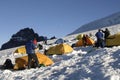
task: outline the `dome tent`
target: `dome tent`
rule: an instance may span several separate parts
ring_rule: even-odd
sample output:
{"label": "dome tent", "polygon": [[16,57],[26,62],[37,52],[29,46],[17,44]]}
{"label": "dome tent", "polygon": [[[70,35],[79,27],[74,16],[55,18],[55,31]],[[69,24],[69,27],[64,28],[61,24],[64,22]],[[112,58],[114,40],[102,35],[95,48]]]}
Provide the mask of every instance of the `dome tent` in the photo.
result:
{"label": "dome tent", "polygon": [[[28,56],[25,56],[17,58],[16,57],[15,62],[14,69],[16,70],[20,69],[24,69],[25,67],[26,65],[27,67],[28,61]],[[45,55],[42,54],[38,52],[36,54],[40,65],[41,64],[42,64],[46,66],[52,65],[54,62],[49,58]]]}
{"label": "dome tent", "polygon": [[60,44],[65,42],[64,39],[60,38],[61,39],[57,39],[55,42],[55,44]]}
{"label": "dome tent", "polygon": [[55,54],[65,54],[69,53],[73,51],[73,49],[70,45],[63,43],[61,44],[59,44],[55,46],[51,47],[47,50],[46,54],[50,55]]}
{"label": "dome tent", "polygon": [[[25,47],[19,47],[21,48],[17,48],[16,50],[21,52],[21,53],[18,52],[18,54],[19,54],[23,53],[21,54],[26,54],[27,55],[24,56],[22,56],[15,58],[15,62],[14,69],[16,70],[20,69],[24,69],[25,67],[26,65],[27,67],[28,61],[28,57],[27,54],[26,53],[25,50],[26,52]],[[36,52],[37,57],[39,62],[39,64],[44,64],[46,66],[52,65],[54,63],[50,58],[43,54],[39,52]],[[19,49],[23,48],[22,49],[22,50]],[[15,50],[15,52],[16,52],[16,51]],[[23,51],[24,52],[22,52],[22,51]],[[14,53],[13,52],[13,54],[14,54]]]}
{"label": "dome tent", "polygon": [[14,51],[14,53],[18,53],[25,54],[26,52],[25,46],[22,46],[18,48]]}
{"label": "dome tent", "polygon": [[[89,37],[86,37],[86,44],[87,42],[86,46],[94,45],[95,43],[96,42]],[[75,47],[84,46],[83,41],[83,39],[78,39],[80,40],[75,43]]]}

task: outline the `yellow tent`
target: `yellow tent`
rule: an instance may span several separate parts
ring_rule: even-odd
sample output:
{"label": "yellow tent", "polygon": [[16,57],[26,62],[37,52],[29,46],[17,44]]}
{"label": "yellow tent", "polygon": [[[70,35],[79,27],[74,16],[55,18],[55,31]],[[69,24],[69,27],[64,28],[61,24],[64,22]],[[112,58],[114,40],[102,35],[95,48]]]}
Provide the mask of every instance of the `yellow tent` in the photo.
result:
{"label": "yellow tent", "polygon": [[[18,48],[13,52],[14,56],[14,57],[18,57],[27,55],[26,52],[25,46],[22,46]],[[39,50],[39,48],[35,49],[35,52],[38,52]]]}
{"label": "yellow tent", "polygon": [[26,54],[26,51],[25,46],[23,46],[18,48],[13,52],[15,53]]}
{"label": "yellow tent", "polygon": [[47,52],[45,53],[49,55],[50,53],[50,55],[53,54],[64,54],[69,53],[73,51],[73,48],[67,44],[63,43],[64,44],[59,44],[55,46],[49,48]]}
{"label": "yellow tent", "polygon": [[120,31],[119,33],[112,35],[109,36],[106,40],[106,46],[116,46],[120,45]]}
{"label": "yellow tent", "polygon": [[[20,69],[24,69],[25,67],[26,65],[27,67],[28,61],[28,56],[25,56],[17,58],[16,57],[15,62],[14,69],[16,70]],[[44,64],[46,66],[52,65],[54,63],[50,58],[45,55],[38,52],[36,53],[39,63],[40,64]]]}
{"label": "yellow tent", "polygon": [[[17,53],[17,55],[23,54],[25,54],[20,56],[16,58],[15,59],[15,64],[14,69],[20,69],[25,68],[26,65],[27,67],[28,59],[28,55],[27,57],[25,46],[23,46],[18,48],[14,51],[13,55],[14,54]],[[36,52],[37,57],[40,64],[44,64],[46,66],[53,64],[53,62],[50,58],[45,55],[42,54],[38,52]],[[24,55],[25,55],[25,56],[24,57]]]}
{"label": "yellow tent", "polygon": [[[87,45],[86,43],[87,46],[92,45],[94,45],[95,41],[93,40],[89,37],[85,38],[87,39]],[[83,46],[83,39],[80,39],[79,41],[75,43],[75,47]]]}

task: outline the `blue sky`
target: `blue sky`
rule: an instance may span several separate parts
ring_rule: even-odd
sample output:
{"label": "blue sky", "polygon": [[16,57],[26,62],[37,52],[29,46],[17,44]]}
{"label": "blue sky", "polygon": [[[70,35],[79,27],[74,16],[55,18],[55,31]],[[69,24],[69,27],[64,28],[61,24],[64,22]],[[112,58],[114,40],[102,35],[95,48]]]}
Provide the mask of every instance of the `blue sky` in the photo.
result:
{"label": "blue sky", "polygon": [[48,36],[49,38],[53,36],[59,37],[63,37],[68,34],[72,32],[78,28],[82,25],[83,25],[90,22],[104,17],[120,11],[120,0],[0,0],[0,32],[1,30],[0,39],[0,45],[1,45],[6,42],[10,39],[12,35],[19,31],[21,29],[28,27],[33,28],[35,32],[39,34],[39,35]]}

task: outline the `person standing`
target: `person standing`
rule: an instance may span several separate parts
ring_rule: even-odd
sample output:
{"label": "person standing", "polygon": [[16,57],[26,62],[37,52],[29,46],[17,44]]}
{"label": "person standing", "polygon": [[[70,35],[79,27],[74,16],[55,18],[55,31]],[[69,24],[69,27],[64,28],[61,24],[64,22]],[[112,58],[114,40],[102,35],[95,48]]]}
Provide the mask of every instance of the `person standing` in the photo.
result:
{"label": "person standing", "polygon": [[104,32],[102,29],[102,31],[104,34],[104,38],[105,40],[104,41],[106,45],[106,40],[110,34],[110,32],[107,27]]}
{"label": "person standing", "polygon": [[83,46],[86,47],[87,43],[87,35],[85,34],[84,33],[82,38],[83,44]]}
{"label": "person standing", "polygon": [[44,42],[47,46],[47,37],[45,35],[44,40]]}
{"label": "person standing", "polygon": [[103,29],[102,31],[104,34],[104,38],[106,39],[110,34],[110,32],[107,27],[104,32]]}
{"label": "person standing", "polygon": [[94,35],[97,37],[97,41],[96,46],[99,47],[103,48],[104,46],[104,41],[103,32],[102,34],[101,29],[99,29],[97,33]]}
{"label": "person standing", "polygon": [[34,67],[39,67],[39,64],[38,59],[35,53],[35,49],[37,48],[33,42],[32,40],[29,40],[26,44],[25,46],[27,54],[28,54],[28,69],[30,69],[32,65],[31,66],[32,60],[34,62],[36,66]]}

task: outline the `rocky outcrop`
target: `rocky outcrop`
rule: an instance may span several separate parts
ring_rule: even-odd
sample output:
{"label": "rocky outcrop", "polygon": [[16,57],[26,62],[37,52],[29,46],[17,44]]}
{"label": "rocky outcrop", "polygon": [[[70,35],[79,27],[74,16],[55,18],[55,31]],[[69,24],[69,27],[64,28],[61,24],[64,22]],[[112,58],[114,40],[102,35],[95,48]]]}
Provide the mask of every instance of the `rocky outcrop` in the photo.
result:
{"label": "rocky outcrop", "polygon": [[29,28],[26,28],[22,29],[15,34],[13,34],[11,38],[8,42],[3,44],[1,48],[1,50],[15,47],[23,45],[27,42],[27,40],[35,38],[38,40],[36,41],[41,41],[41,37],[38,37],[40,36],[36,33],[35,33],[33,29]]}

